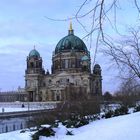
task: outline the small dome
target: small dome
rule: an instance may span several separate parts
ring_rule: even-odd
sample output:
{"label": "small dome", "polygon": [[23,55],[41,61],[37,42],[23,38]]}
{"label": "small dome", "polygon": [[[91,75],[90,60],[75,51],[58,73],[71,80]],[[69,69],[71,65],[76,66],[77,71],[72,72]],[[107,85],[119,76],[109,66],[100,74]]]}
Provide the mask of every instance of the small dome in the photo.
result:
{"label": "small dome", "polygon": [[88,54],[88,51],[86,46],[84,42],[78,37],[74,35],[74,32],[72,28],[72,25],[70,25],[69,34],[61,39],[56,46],[55,50],[55,54],[62,52],[68,52],[72,51],[79,52],[83,52]]}
{"label": "small dome", "polygon": [[95,64],[93,71],[93,73],[97,75],[101,75],[101,68],[99,64]]}
{"label": "small dome", "polygon": [[30,57],[40,57],[40,56],[39,52],[35,49],[34,49],[30,51],[29,56]]}
{"label": "small dome", "polygon": [[89,61],[89,57],[86,55],[82,57],[81,60],[82,61]]}
{"label": "small dome", "polygon": [[101,68],[99,64],[95,64],[94,68],[102,69]]}

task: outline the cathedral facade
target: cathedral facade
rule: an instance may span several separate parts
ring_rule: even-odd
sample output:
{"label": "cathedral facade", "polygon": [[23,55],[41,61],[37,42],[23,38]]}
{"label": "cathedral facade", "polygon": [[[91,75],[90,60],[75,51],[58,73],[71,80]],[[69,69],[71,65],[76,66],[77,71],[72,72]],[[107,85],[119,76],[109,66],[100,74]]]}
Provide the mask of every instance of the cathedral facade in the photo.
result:
{"label": "cathedral facade", "polygon": [[49,71],[45,71],[42,65],[42,58],[39,53],[36,49],[31,50],[28,56],[27,57],[27,67],[25,73],[25,89],[28,95],[28,100],[32,102],[33,101],[55,101],[78,100],[82,100],[94,98],[94,96],[100,96],[102,93],[102,83],[101,68],[99,64],[95,64],[94,68],[92,70],[91,67],[91,60],[90,53],[87,48],[84,42],[78,37],[74,35],[74,31],[72,28],[72,24],[70,24],[70,28],[68,31],[68,35],[62,38],[58,43],[52,55],[52,61],[51,74]]}

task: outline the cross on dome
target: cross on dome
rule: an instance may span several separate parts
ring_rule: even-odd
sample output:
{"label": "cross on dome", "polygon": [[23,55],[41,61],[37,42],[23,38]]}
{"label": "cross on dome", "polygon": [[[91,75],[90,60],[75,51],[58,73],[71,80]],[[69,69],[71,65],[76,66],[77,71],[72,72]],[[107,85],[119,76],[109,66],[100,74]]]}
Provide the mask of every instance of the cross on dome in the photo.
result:
{"label": "cross on dome", "polygon": [[74,31],[72,27],[72,22],[70,20],[69,32],[68,33],[69,35],[73,35],[74,33]]}

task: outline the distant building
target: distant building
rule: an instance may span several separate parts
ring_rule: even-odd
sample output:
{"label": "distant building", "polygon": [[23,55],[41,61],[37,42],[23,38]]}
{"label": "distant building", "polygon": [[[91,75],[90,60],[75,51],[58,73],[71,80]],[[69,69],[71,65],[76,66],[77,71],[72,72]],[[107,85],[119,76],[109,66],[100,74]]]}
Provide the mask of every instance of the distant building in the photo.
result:
{"label": "distant building", "polygon": [[10,102],[23,101],[21,102],[26,101],[27,101],[27,96],[26,91],[22,88],[19,87],[17,91],[8,91],[0,92],[0,102]]}
{"label": "distant building", "polygon": [[28,57],[27,58],[27,68],[25,72],[25,89],[28,95],[28,100],[31,101],[58,101],[75,100],[90,99],[95,97],[93,96],[100,96],[102,93],[102,83],[101,68],[99,64],[95,64],[94,68],[91,71],[91,62],[90,53],[87,48],[84,42],[78,37],[74,35],[74,31],[72,28],[72,24],[70,24],[70,28],[68,32],[68,35],[62,38],[57,44],[52,56],[52,63],[51,74],[48,70],[46,71],[45,71],[42,65],[42,58],[39,53],[35,48],[31,51],[30,52]]}

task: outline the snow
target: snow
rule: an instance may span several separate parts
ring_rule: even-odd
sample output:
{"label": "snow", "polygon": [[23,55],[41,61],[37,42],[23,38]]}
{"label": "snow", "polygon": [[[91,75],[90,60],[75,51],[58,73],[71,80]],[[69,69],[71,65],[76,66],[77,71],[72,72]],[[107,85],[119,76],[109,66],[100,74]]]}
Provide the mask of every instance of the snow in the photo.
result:
{"label": "snow", "polygon": [[[29,109],[27,108],[16,108],[10,107],[6,107],[4,108],[4,112],[12,112],[23,111],[27,111]],[[0,113],[3,112],[2,109],[3,111],[3,107],[0,107]]]}
{"label": "snow", "polygon": [[[47,109],[51,109],[55,108],[56,105],[55,102],[43,102],[45,103],[41,102],[43,103],[35,102],[10,102],[4,103],[6,102],[0,102],[0,113],[5,112],[12,112],[23,111],[34,110]],[[21,106],[24,105],[24,107]]]}
{"label": "snow", "polygon": [[20,133],[20,131],[14,131],[16,132],[12,132],[1,134],[0,135],[0,140],[31,140],[31,136],[30,138],[31,134],[32,133]]}
{"label": "snow", "polygon": [[[88,125],[78,128],[69,129],[67,130],[72,130],[72,131],[74,135],[73,136],[69,136],[65,135],[67,129],[61,124],[60,123],[58,128],[55,128],[56,132],[56,135],[51,137],[45,138],[47,137],[40,137],[40,140],[95,140],[93,139],[98,140],[139,140],[140,138],[140,112],[137,113],[135,113],[127,115],[116,117],[115,117],[108,119],[104,119],[92,122]],[[15,131],[13,132],[12,132],[0,134],[0,140],[31,140],[31,138],[30,136],[34,133],[32,132],[20,133],[20,131]]]}

